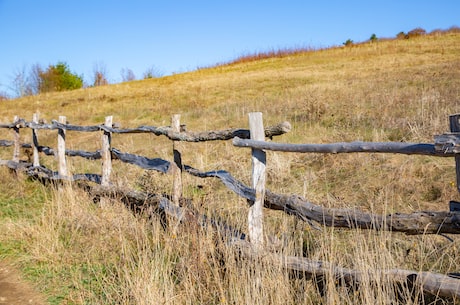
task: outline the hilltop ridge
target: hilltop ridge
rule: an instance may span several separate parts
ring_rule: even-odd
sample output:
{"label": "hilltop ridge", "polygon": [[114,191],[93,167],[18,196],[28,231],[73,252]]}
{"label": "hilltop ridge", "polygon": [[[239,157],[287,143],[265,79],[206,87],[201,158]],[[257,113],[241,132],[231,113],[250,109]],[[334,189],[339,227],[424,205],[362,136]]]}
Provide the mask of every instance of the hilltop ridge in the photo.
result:
{"label": "hilltop ridge", "polygon": [[[219,127],[231,122],[240,122],[248,111],[261,110],[274,121],[289,120],[299,121],[314,120],[329,125],[332,115],[337,122],[347,120],[353,114],[358,120],[364,116],[382,126],[387,124],[375,115],[393,111],[397,99],[421,97],[425,94],[439,95],[446,99],[455,100],[459,92],[452,92],[452,88],[458,88],[458,77],[460,33],[447,33],[404,39],[388,40],[329,49],[297,53],[280,57],[273,57],[227,64],[176,75],[58,93],[49,93],[2,102],[2,120],[9,121],[14,114],[27,118],[37,111],[50,118],[64,113],[73,121],[80,124],[100,122],[102,116],[110,114],[125,125],[147,124],[160,125],[167,123],[171,114],[180,112],[185,119],[202,117],[214,120],[213,126]],[[417,110],[410,107],[406,109],[411,116],[416,115]],[[391,121],[402,115],[393,113]],[[405,102],[418,108],[419,103]],[[450,92],[441,92],[448,87]]]}

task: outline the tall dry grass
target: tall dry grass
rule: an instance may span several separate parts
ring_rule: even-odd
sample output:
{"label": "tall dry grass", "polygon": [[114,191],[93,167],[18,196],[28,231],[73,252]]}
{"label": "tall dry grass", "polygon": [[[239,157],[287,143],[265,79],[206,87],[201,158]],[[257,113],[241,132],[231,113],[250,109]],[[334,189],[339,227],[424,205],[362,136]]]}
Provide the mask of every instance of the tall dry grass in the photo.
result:
{"label": "tall dry grass", "polygon": [[[181,225],[174,230],[163,230],[158,219],[134,214],[118,200],[111,201],[109,205],[97,206],[86,193],[71,186],[64,186],[50,192],[36,222],[27,224],[15,222],[6,234],[13,238],[24,240],[24,251],[28,254],[26,260],[35,262],[35,280],[39,286],[48,287],[48,293],[59,297],[50,299],[51,303],[64,304],[291,304],[391,304],[410,292],[403,289],[397,293],[391,279],[379,276],[379,270],[405,268],[420,271],[446,272],[460,267],[457,259],[458,241],[452,242],[438,236],[421,236],[409,237],[395,233],[354,230],[348,231],[325,227],[320,233],[287,216],[271,214],[266,215],[270,233],[275,233],[281,246],[273,249],[283,255],[304,255],[314,260],[324,261],[362,271],[369,279],[362,282],[358,290],[348,289],[337,285],[332,271],[326,278],[326,294],[321,297],[314,281],[296,277],[281,266],[265,259],[255,260],[240,255],[236,248],[221,240],[216,233],[197,226]],[[415,295],[416,302],[423,299],[423,295],[418,291]],[[244,223],[245,219],[233,219],[229,217],[229,221]]]}

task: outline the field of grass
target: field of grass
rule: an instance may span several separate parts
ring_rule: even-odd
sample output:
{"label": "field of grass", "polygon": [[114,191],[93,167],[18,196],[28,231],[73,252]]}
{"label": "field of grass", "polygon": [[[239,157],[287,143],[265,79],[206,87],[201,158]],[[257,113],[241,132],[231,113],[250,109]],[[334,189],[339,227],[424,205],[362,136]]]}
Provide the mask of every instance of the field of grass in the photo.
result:
{"label": "field of grass", "polygon": [[[235,63],[159,78],[59,93],[52,93],[0,102],[0,123],[11,122],[15,114],[30,121],[35,111],[48,122],[64,114],[72,125],[102,124],[108,114],[124,127],[169,125],[171,116],[178,113],[189,131],[215,130],[236,127],[247,128],[249,111],[262,111],[266,126],[289,120],[293,131],[273,140],[288,143],[326,143],[344,141],[396,141],[433,143],[433,135],[449,131],[448,116],[458,112],[460,104],[460,33],[448,32],[401,40],[390,40]],[[369,283],[350,293],[328,281],[326,296],[321,297],[311,281],[293,278],[283,269],[263,262],[242,259],[224,243],[216,242],[213,232],[182,226],[164,232],[158,220],[134,215],[116,199],[107,206],[100,207],[78,188],[66,187],[60,190],[51,190],[21,176],[16,179],[5,168],[0,168],[0,257],[15,262],[23,272],[47,297],[50,304],[389,304],[396,301],[391,283],[370,272]],[[455,162],[450,158],[380,154],[303,154],[267,152],[267,188],[276,193],[300,195],[315,203],[330,207],[353,207],[376,213],[412,212],[422,210],[446,211],[449,200],[460,200],[455,184]],[[278,237],[284,247],[276,249],[284,254],[301,255],[361,271],[398,268],[444,273],[460,271],[459,238],[451,235],[453,242],[441,236],[431,235],[409,236],[397,233],[325,228],[320,231],[312,230],[307,224],[279,212],[265,210],[265,234]],[[247,202],[223,187],[219,181],[184,176],[184,194],[200,212],[221,217],[235,227],[247,232]],[[250,186],[250,150],[235,147],[229,142],[181,143],[184,163],[204,171],[223,169]],[[140,190],[171,193],[171,177],[144,171],[114,161],[113,179],[117,184]],[[163,138],[151,135],[114,135],[112,145],[121,151],[172,160],[172,143]],[[67,132],[68,148],[94,151],[100,147],[100,135],[85,133]],[[100,173],[100,163],[73,158],[68,160],[72,171]],[[40,145],[56,146],[56,133],[49,131],[39,131]],[[56,170],[55,159],[43,156],[41,162]],[[11,131],[0,129],[0,139],[12,139]],[[11,149],[1,149],[1,159],[11,159]],[[30,135],[22,132],[25,141],[30,143]]]}

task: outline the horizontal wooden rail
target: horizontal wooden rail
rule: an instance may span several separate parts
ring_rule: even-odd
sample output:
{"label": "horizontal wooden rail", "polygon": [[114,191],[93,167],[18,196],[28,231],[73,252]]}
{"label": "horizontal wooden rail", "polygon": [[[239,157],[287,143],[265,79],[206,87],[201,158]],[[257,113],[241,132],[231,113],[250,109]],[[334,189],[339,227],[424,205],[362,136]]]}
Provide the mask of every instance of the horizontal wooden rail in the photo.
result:
{"label": "horizontal wooden rail", "polygon": [[451,274],[445,275],[432,272],[425,272],[401,269],[378,270],[372,269],[373,270],[360,271],[349,268],[343,268],[327,262],[313,260],[303,257],[291,256],[287,256],[260,250],[254,251],[254,248],[247,242],[243,240],[237,240],[232,243],[238,250],[246,256],[259,261],[265,261],[285,269],[298,271],[307,276],[318,279],[330,275],[334,278],[336,283],[346,283],[352,287],[357,287],[365,281],[380,282],[385,279],[391,282],[414,288],[420,287],[425,293],[438,296],[456,299],[460,298],[460,281],[457,274]]}
{"label": "horizontal wooden rail", "polygon": [[[101,125],[83,126],[67,124],[63,124],[53,119],[52,124],[39,124],[32,122],[28,122],[20,118],[18,121],[8,124],[0,124],[0,128],[25,128],[51,130],[64,130],[82,132],[92,132],[103,131],[113,133],[152,133],[158,136],[163,135],[174,141],[197,142],[223,140],[229,140],[236,137],[247,139],[250,139],[250,130],[237,128],[222,130],[199,132],[193,132],[183,131],[177,132],[170,126],[163,127],[147,126],[140,126],[136,128],[129,128],[123,129]],[[267,127],[264,131],[266,137],[270,138],[284,134],[291,130],[291,125],[287,122],[283,122],[277,125]]]}
{"label": "horizontal wooden rail", "polygon": [[[112,159],[121,161],[125,163],[136,165],[144,169],[150,170],[154,170],[165,173],[169,171],[169,162],[165,160],[158,158],[149,158],[142,156],[128,153],[124,153],[119,150],[115,148],[111,148],[111,153]],[[72,150],[66,149],[65,152],[66,156],[73,157],[81,157],[90,160],[98,160],[102,158],[101,151],[90,152],[79,150]],[[52,148],[47,146],[38,146],[37,149],[38,151],[50,156],[56,155],[56,151]],[[6,141],[0,140],[0,146],[12,146],[14,142],[10,141]],[[23,148],[30,148],[32,147],[29,143],[24,143],[20,145]],[[29,166],[28,162],[23,166]]]}
{"label": "horizontal wooden rail", "polygon": [[[312,221],[322,225],[341,228],[356,228],[378,230],[383,230],[395,232],[403,232],[407,234],[438,234],[445,233],[460,234],[460,212],[452,211],[424,211],[405,214],[403,213],[398,213],[386,215],[379,215],[360,211],[356,209],[343,209],[325,208],[319,205],[314,204],[298,196],[292,195],[284,195],[276,194],[267,190],[265,194],[264,207],[275,210],[283,211],[288,214],[293,215],[311,224]],[[200,177],[212,177],[219,178],[223,184],[240,196],[254,202],[256,197],[254,189],[247,186],[233,177],[230,173],[222,170],[217,171],[201,172],[188,166],[185,167],[187,173]]]}
{"label": "horizontal wooden rail", "polygon": [[244,147],[275,151],[305,153],[330,153],[334,154],[341,153],[388,153],[414,155],[425,155],[443,157],[454,157],[455,154],[451,151],[443,151],[436,149],[435,144],[421,143],[384,142],[342,142],[326,144],[290,144],[270,142],[258,141],[247,139],[238,138],[233,138],[233,145],[239,147]]}

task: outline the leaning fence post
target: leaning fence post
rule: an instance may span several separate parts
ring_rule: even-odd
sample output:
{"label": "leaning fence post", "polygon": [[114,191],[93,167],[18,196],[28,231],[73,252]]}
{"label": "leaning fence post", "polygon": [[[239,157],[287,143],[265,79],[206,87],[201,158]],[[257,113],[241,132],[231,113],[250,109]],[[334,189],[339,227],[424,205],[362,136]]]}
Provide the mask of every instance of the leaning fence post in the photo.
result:
{"label": "leaning fence post", "polygon": [[[59,128],[58,131],[58,144],[57,148],[58,166],[58,173],[61,178],[66,178],[68,175],[65,153],[65,142],[66,130],[63,128]],[[66,124],[66,116],[59,116],[59,123],[64,124]]]}
{"label": "leaning fence post", "polygon": [[[252,149],[252,185],[255,190],[255,201],[250,205],[248,216],[248,225],[249,237],[252,244],[257,248],[263,247],[263,207],[265,192],[265,178],[266,156],[265,151],[258,149]],[[265,135],[262,118],[262,112],[253,112],[249,114],[250,137],[252,140],[265,141]]]}
{"label": "leaning fence post", "polygon": [[[101,186],[108,186],[110,182],[110,175],[112,170],[111,147],[111,132],[104,131],[102,137],[102,149],[101,153],[102,159],[102,169]],[[105,127],[113,128],[112,127],[113,116],[107,116],[104,123]]]}
{"label": "leaning fence post", "polygon": [[[173,155],[174,161],[172,165],[173,181],[173,193],[172,195],[174,204],[179,206],[179,201],[182,196],[182,165],[181,154],[178,148],[178,144],[173,140]],[[171,126],[173,132],[180,132],[180,114],[176,114],[172,116]]]}
{"label": "leaning fence post", "polygon": [[[456,132],[456,133],[460,132],[460,114],[449,115],[450,131],[452,132]],[[456,181],[457,189],[460,193],[460,156],[459,154],[455,154],[456,172]]]}
{"label": "leaning fence post", "polygon": [[20,137],[18,123],[19,125],[19,118],[18,116],[14,116],[14,120],[13,124],[15,124],[13,128],[14,136],[14,141],[13,154],[12,161],[15,162],[19,162],[20,158]]}
{"label": "leaning fence post", "polygon": [[[40,166],[39,160],[39,156],[38,145],[39,147],[38,140],[37,130],[32,128],[32,139],[33,157],[33,167],[37,167]],[[38,124],[39,120],[39,114],[34,112],[32,121],[34,124]]]}

